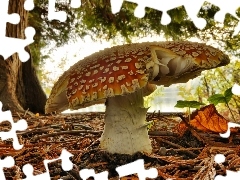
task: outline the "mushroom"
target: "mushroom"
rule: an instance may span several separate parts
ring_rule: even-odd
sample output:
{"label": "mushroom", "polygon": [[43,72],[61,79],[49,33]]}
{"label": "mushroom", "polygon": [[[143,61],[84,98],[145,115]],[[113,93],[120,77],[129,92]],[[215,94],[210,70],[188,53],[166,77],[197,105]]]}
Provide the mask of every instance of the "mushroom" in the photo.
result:
{"label": "mushroom", "polygon": [[150,42],[130,44],[112,47],[93,54],[78,62],[74,65],[61,76],[55,84],[47,101],[45,108],[46,114],[55,111],[60,112],[67,109],[77,109],[89,106],[94,104],[106,102],[105,123],[104,130],[100,139],[100,148],[112,153],[129,154],[133,154],[137,152],[151,153],[152,149],[151,142],[148,135],[146,121],[146,114],[148,109],[143,106],[143,96],[149,94],[155,90],[155,85],[160,85],[169,86],[175,83],[182,83],[198,76],[203,70],[210,69],[225,65],[229,63],[229,57],[219,50],[204,44],[185,41],[170,41],[168,42]]}

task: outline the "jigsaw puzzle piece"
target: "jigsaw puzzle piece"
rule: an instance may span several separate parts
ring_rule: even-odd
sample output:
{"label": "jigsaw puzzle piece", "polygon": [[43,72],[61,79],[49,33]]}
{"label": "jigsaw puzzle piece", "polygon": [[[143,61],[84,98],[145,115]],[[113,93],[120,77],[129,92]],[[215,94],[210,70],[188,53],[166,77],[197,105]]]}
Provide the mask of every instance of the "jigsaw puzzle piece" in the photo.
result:
{"label": "jigsaw puzzle piece", "polygon": [[232,92],[235,96],[236,95],[240,96],[240,85],[239,85],[235,83],[232,88]]}
{"label": "jigsaw puzzle piece", "polygon": [[203,29],[206,25],[207,23],[205,19],[203,18],[197,17],[198,14],[202,6],[205,1],[206,0],[191,1],[185,0],[184,5],[186,11],[189,17],[194,23],[195,26],[199,29]]}
{"label": "jigsaw puzzle piece", "polygon": [[10,131],[6,132],[0,132],[0,138],[1,136],[2,140],[5,140],[11,138],[13,139],[13,148],[16,150],[18,150],[22,148],[23,146],[24,145],[20,145],[16,132],[17,130],[22,131],[27,129],[27,122],[23,119],[20,120],[16,123],[12,122],[14,121],[8,120],[11,124],[12,125],[12,129]]}
{"label": "jigsaw puzzle piece", "polygon": [[[235,172],[235,171],[226,170],[226,176],[218,175],[213,179],[216,180],[238,180],[240,177],[240,171]],[[223,154],[216,154],[215,158],[214,159],[216,163],[221,164],[219,163],[224,163],[226,158]]]}
{"label": "jigsaw puzzle piece", "polygon": [[240,176],[240,171],[234,172],[235,171],[226,170],[226,176],[218,175],[213,179],[216,180],[239,180]]}
{"label": "jigsaw puzzle piece", "polygon": [[[17,13],[9,14],[8,13],[8,8],[9,0],[1,0],[0,3],[0,38],[3,37],[5,37],[6,33],[6,26],[7,22],[11,23],[12,24],[18,24],[20,21],[20,17]],[[1,42],[3,42],[2,40]]]}
{"label": "jigsaw puzzle piece", "polygon": [[73,168],[73,164],[69,158],[73,156],[73,154],[69,153],[67,150],[63,149],[62,148],[62,152],[59,158],[57,159],[61,159],[61,165],[63,170],[65,171],[69,171]]}
{"label": "jigsaw puzzle piece", "polygon": [[55,19],[60,21],[62,22],[66,21],[67,17],[67,16],[66,12],[62,11],[60,11],[56,12],[55,10],[55,6],[56,0],[49,0],[48,11],[48,20],[50,21]]}
{"label": "jigsaw puzzle piece", "polygon": [[233,35],[232,34],[233,37],[239,34],[240,28],[240,19],[238,23],[238,24],[235,28]]}
{"label": "jigsaw puzzle piece", "polygon": [[[17,52],[21,61],[24,62],[28,60],[30,56],[24,49],[26,46],[34,42],[33,37],[35,35],[35,31],[34,28],[30,27],[25,29],[25,33],[26,39],[21,39],[6,37],[6,28],[7,22],[11,23],[12,24],[18,24],[20,20],[20,18],[19,14],[14,13],[12,14],[8,14],[8,9],[9,1],[7,0],[1,0],[0,3],[0,42],[4,42],[4,46],[1,46],[0,51],[0,55],[1,55],[6,59],[12,55]],[[32,8],[32,4],[31,7],[28,5],[33,3],[33,1],[31,0],[27,0],[24,5],[26,8]]]}
{"label": "jigsaw puzzle piece", "polygon": [[137,3],[138,5],[136,9],[135,10],[135,15],[139,15],[139,17],[144,17],[145,13],[145,9],[146,7],[161,11],[162,11],[163,15],[162,13],[161,23],[162,25],[166,25],[170,23],[171,21],[171,17],[167,14],[167,10],[168,11],[172,9],[176,8],[183,5],[185,0],[177,0],[179,1],[173,0],[168,0],[168,3],[156,3],[156,1],[154,0],[143,1],[135,0],[126,0],[133,3]]}
{"label": "jigsaw puzzle piece", "polygon": [[46,172],[38,175],[33,175],[33,170],[34,172],[33,166],[31,164],[27,164],[23,166],[23,171],[26,176],[27,177],[23,180],[50,180],[50,173],[48,168],[48,164],[55,161],[60,160],[62,161],[61,165],[63,170],[66,171],[68,171],[72,169],[73,167],[73,163],[70,161],[69,157],[74,156],[66,150],[64,149],[62,149],[61,156],[60,154],[59,158],[54,159],[50,160],[44,160],[43,163],[46,170]]}
{"label": "jigsaw puzzle piece", "polygon": [[22,119],[14,123],[12,116],[11,111],[7,111],[3,112],[1,109],[2,109],[2,103],[0,102],[0,123],[4,121],[9,121],[7,122],[11,123],[11,130],[7,132],[0,132],[0,136],[2,140],[5,140],[11,138],[13,139],[13,148],[16,150],[22,149],[23,145],[20,145],[16,132],[17,130],[20,131],[26,130],[28,126],[26,120]]}
{"label": "jigsaw puzzle piece", "polygon": [[133,162],[116,168],[117,173],[118,171],[119,177],[122,177],[134,174],[136,174],[137,172],[139,180],[145,180],[147,178],[156,178],[158,176],[158,172],[156,168],[151,168],[147,170],[144,167],[144,160],[142,159],[140,159]]}
{"label": "jigsaw puzzle piece", "polygon": [[24,5],[24,9],[28,11],[30,11],[34,9],[34,4],[33,0],[25,0]]}
{"label": "jigsaw puzzle piece", "polygon": [[[184,6],[189,16],[194,22],[197,27],[202,29],[206,26],[206,22],[207,21],[202,18],[197,17],[197,15],[203,4],[204,0],[195,1],[181,0],[175,1],[177,0],[168,0],[168,3],[158,3],[157,4],[155,0],[142,1],[138,0],[126,0],[126,1],[138,4],[134,12],[134,15],[139,18],[140,18],[144,17],[145,13],[145,9],[146,7],[158,10],[163,12],[162,13],[161,24],[166,25],[170,23],[172,18],[168,15],[167,11],[182,6]],[[123,1],[113,0],[111,0],[112,12],[115,13],[119,12],[121,8]]]}
{"label": "jigsaw puzzle piece", "polygon": [[229,137],[231,132],[230,133],[230,128],[233,127],[240,127],[240,124],[229,122],[228,123],[228,130],[224,133],[219,133],[221,137],[226,138],[228,138]]}
{"label": "jigsaw puzzle piece", "polygon": [[110,0],[111,8],[113,14],[115,14],[119,12],[122,6],[124,0]]}
{"label": "jigsaw puzzle piece", "polygon": [[26,176],[27,177],[22,180],[50,180],[50,176],[49,172],[48,167],[45,167],[47,171],[44,173],[36,175],[33,175],[33,170],[34,172],[33,166],[30,164],[25,164],[22,168],[23,171]]}
{"label": "jigsaw puzzle piece", "polygon": [[82,169],[82,171],[81,169],[79,173],[80,177],[84,180],[86,180],[90,177],[93,177],[94,179],[95,180],[108,180],[108,172],[106,171],[99,173],[96,174],[94,170],[95,169]]}
{"label": "jigsaw puzzle piece", "polygon": [[4,47],[3,45],[0,49],[0,55],[1,55],[6,59],[16,52],[19,54],[19,57],[22,62],[26,62],[29,58],[30,57],[29,53],[23,49],[30,44],[34,42],[33,38],[35,34],[35,29],[31,27],[29,27],[25,29],[25,33],[26,39],[22,39],[6,37],[0,37],[0,41],[3,42],[4,42]]}
{"label": "jigsaw puzzle piece", "polygon": [[214,19],[217,21],[223,23],[225,18],[226,13],[227,14],[231,14],[234,17],[238,19],[239,19],[236,13],[236,11],[240,6],[240,1],[232,0],[225,1],[213,0],[209,0],[207,1],[211,3],[211,4],[215,4],[214,5],[219,7],[221,9],[215,14]]}
{"label": "jigsaw puzzle piece", "polygon": [[79,8],[81,5],[81,0],[71,0],[70,6],[73,8]]}
{"label": "jigsaw puzzle piece", "polygon": [[9,168],[14,166],[15,162],[13,158],[14,157],[9,156],[5,157],[2,161],[0,158],[0,178],[1,180],[5,180],[6,179],[3,171],[3,168]]}
{"label": "jigsaw puzzle piece", "polygon": [[[194,23],[197,28],[202,29],[205,27],[207,22],[204,18],[200,18],[197,16],[205,0],[192,1],[190,0],[170,0],[166,3],[161,2],[163,3],[158,2],[158,3],[154,0],[143,1],[139,0],[126,0],[126,1],[138,4],[134,12],[134,15],[139,18],[140,18],[144,17],[145,13],[145,8],[147,7],[158,10],[163,12],[162,13],[161,24],[166,25],[170,23],[171,21],[171,17],[166,12],[170,10],[181,6],[184,6],[188,15]],[[217,6],[220,8],[220,11],[216,13],[215,18],[216,21],[223,22],[226,14],[228,13],[230,14],[239,20],[240,20],[236,14],[236,11],[239,6],[240,8],[240,1],[230,0],[231,1],[208,0],[208,2]],[[111,0],[110,3],[111,3],[112,13],[114,14],[120,11],[121,8],[123,3],[123,0]],[[237,27],[236,27],[234,32],[233,35],[234,36],[238,34],[240,30],[240,21]]]}
{"label": "jigsaw puzzle piece", "polygon": [[238,19],[239,23],[238,24],[235,28],[235,30],[232,36],[236,36],[239,33],[240,29],[240,19],[237,15],[236,12],[237,10],[240,6],[240,1],[230,0],[226,1],[212,0],[208,0],[211,4],[215,4],[214,5],[219,7],[221,9],[215,14],[214,19],[217,21],[223,24],[226,14],[230,14],[231,15],[237,19]]}

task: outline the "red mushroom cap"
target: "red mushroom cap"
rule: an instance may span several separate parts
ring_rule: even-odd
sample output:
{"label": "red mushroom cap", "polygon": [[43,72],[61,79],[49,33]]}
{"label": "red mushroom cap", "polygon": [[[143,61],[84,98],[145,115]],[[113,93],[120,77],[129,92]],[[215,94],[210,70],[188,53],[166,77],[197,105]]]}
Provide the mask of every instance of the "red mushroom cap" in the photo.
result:
{"label": "red mushroom cap", "polygon": [[78,62],[61,76],[54,86],[45,108],[46,112],[61,111],[69,108],[76,109],[103,102],[106,98],[118,95],[123,95],[127,93],[131,93],[146,86],[148,82],[155,84],[168,86],[174,83],[184,82],[198,75],[202,70],[214,68],[218,66],[229,64],[229,58],[219,50],[204,44],[189,42],[183,41],[185,42],[151,42],[130,44],[112,47],[93,54]]}

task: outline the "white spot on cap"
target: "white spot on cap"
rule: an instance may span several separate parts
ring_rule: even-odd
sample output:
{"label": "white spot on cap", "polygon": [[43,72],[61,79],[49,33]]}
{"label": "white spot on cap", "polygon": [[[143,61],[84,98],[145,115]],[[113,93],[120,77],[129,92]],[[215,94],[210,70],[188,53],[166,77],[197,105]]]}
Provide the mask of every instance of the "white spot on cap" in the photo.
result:
{"label": "white spot on cap", "polygon": [[90,88],[90,85],[86,85],[85,88],[87,90],[91,89]]}
{"label": "white spot on cap", "polygon": [[94,70],[93,75],[97,74],[98,72],[98,70]]}
{"label": "white spot on cap", "polygon": [[102,89],[105,90],[107,89],[107,85],[104,85]]}
{"label": "white spot on cap", "polygon": [[126,86],[124,85],[125,84],[121,85],[122,94],[127,93],[129,92]]}
{"label": "white spot on cap", "polygon": [[83,84],[86,83],[86,80],[81,79],[83,80],[80,81],[82,85]]}
{"label": "white spot on cap", "polygon": [[91,72],[88,72],[84,75],[86,76],[90,76],[91,74]]}
{"label": "white spot on cap", "polygon": [[131,58],[127,58],[126,57],[125,62],[131,62],[133,60]]}
{"label": "white spot on cap", "polygon": [[105,68],[103,72],[104,73],[105,73],[109,72],[109,68]]}
{"label": "white spot on cap", "polygon": [[79,100],[78,97],[75,97],[72,101],[72,105],[75,106],[77,106],[79,104]]}
{"label": "white spot on cap", "polygon": [[94,83],[92,86],[93,88],[98,86],[98,83]]}
{"label": "white spot on cap", "polygon": [[116,63],[118,64],[121,63],[122,60],[118,60]]}
{"label": "white spot on cap", "polygon": [[139,63],[135,63],[135,67],[138,69],[142,67],[141,66]]}
{"label": "white spot on cap", "polygon": [[106,81],[106,77],[100,77],[98,78],[102,84],[104,82]]}
{"label": "white spot on cap", "polygon": [[114,77],[110,77],[108,81],[109,83],[113,83],[114,81]]}
{"label": "white spot on cap", "polygon": [[78,89],[79,90],[83,90],[81,89],[85,86],[81,85],[80,85]]}
{"label": "white spot on cap", "polygon": [[119,67],[115,66],[113,67],[113,71],[118,71],[119,69]]}
{"label": "white spot on cap", "polygon": [[126,76],[124,75],[119,75],[118,78],[118,80],[122,80],[126,78]]}
{"label": "white spot on cap", "polygon": [[124,70],[128,69],[128,66],[121,66],[122,70]]}
{"label": "white spot on cap", "polygon": [[73,83],[75,80],[75,78],[71,78],[70,83]]}

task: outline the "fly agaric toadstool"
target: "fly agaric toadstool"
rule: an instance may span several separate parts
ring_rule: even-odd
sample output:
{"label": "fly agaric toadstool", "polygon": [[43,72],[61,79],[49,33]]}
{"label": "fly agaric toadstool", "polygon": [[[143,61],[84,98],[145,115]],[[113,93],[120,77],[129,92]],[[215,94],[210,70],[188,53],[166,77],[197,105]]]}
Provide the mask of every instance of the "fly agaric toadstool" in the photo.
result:
{"label": "fly agaric toadstool", "polygon": [[228,64],[230,62],[229,57],[219,50],[207,45],[198,43],[184,41],[178,42],[150,42],[130,44],[112,47],[93,54],[78,62],[74,65],[61,76],[55,84],[47,101],[45,108],[46,113],[57,111],[62,111],[68,109],[77,109],[106,101],[105,124],[104,130],[100,140],[100,148],[101,148],[111,153],[132,154],[139,152],[151,153],[152,149],[145,122],[147,110],[143,105],[143,96],[155,90],[154,85],[161,85],[168,86],[172,84],[185,82],[200,75],[201,71],[214,68]]}

